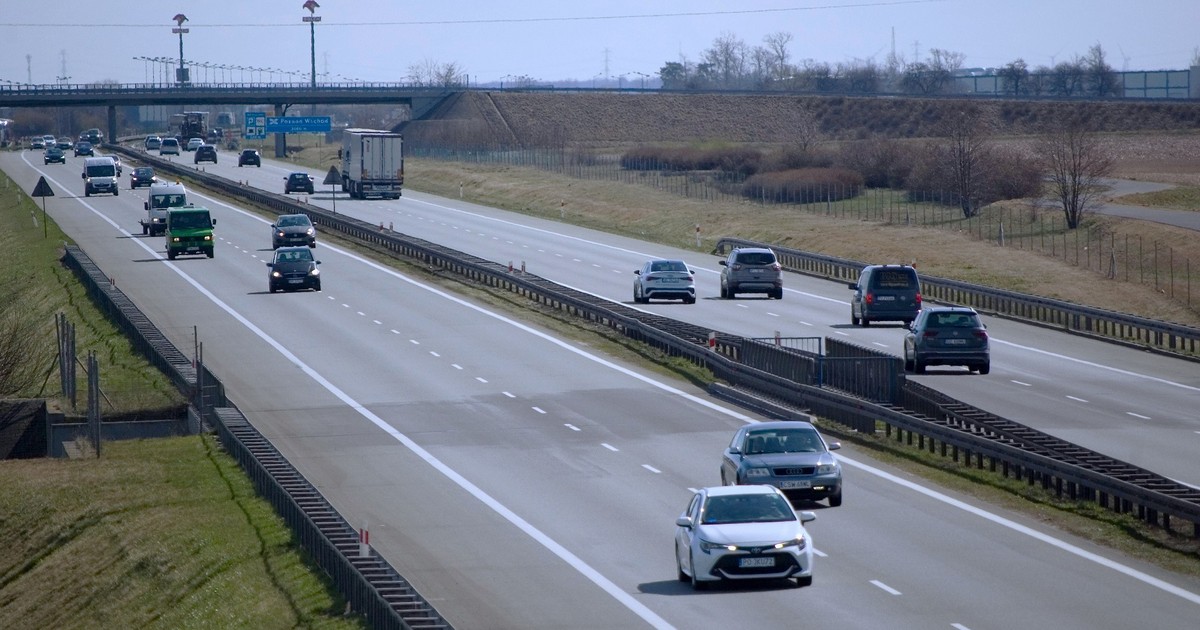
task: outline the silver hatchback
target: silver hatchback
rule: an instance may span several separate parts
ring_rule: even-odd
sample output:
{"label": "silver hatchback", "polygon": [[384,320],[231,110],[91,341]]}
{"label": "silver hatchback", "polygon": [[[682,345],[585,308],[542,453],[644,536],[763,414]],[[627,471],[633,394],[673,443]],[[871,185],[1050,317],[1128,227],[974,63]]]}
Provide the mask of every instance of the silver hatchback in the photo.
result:
{"label": "silver hatchback", "polygon": [[722,298],[731,299],[739,293],[765,293],[769,298],[782,299],[783,295],[782,282],[782,270],[775,253],[769,248],[746,248],[734,248],[725,260],[718,262],[722,267],[720,279],[720,293]]}

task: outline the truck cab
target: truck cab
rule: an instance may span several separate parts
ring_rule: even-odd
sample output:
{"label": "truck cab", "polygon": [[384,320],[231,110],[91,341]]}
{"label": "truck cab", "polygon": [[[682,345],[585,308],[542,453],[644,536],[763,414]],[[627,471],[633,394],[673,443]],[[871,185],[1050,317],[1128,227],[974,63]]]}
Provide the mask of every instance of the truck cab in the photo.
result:
{"label": "truck cab", "polygon": [[214,257],[214,238],[213,231],[216,221],[211,218],[209,209],[201,207],[190,206],[168,210],[165,234],[166,247],[168,259],[173,260],[180,255],[204,255],[210,258]]}
{"label": "truck cab", "polygon": [[148,215],[140,221],[143,235],[157,236],[166,230],[168,211],[173,208],[180,208],[189,206],[186,188],[180,183],[159,183],[151,184],[148,199],[143,205]]}

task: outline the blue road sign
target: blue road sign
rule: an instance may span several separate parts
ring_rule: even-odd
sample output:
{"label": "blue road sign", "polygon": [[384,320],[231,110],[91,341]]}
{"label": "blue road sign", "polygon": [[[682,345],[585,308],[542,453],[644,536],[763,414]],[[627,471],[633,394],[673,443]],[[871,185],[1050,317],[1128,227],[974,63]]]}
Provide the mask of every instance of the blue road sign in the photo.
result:
{"label": "blue road sign", "polygon": [[265,127],[266,133],[323,133],[331,130],[331,116],[291,116],[289,117],[267,117]]}
{"label": "blue road sign", "polygon": [[266,112],[248,112],[245,112],[245,122],[244,139],[266,139]]}

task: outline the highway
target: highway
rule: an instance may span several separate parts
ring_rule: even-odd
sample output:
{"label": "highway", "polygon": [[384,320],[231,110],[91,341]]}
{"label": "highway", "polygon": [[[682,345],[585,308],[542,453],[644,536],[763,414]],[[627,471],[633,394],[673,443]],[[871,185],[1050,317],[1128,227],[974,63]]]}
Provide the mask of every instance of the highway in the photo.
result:
{"label": "highway", "polygon": [[[178,346],[188,352],[196,325],[209,364],[243,412],[352,523],[367,526],[379,551],[458,628],[794,627],[799,623],[856,628],[1191,627],[1200,605],[1200,584],[1046,528],[1035,520],[917,481],[849,445],[838,453],[846,467],[846,503],[836,510],[813,504],[819,519],[810,526],[818,556],[814,586],[798,590],[775,582],[695,592],[677,581],[670,547],[673,523],[693,488],[716,483],[720,452],[737,425],[756,419],[683,384],[321,241],[318,249],[325,292],[268,295],[264,261],[270,256],[268,219],[202,196],[218,220],[217,257],[165,260],[161,239],[139,234],[145,190],[83,199],[78,163],[43,166],[37,153],[0,153],[0,166],[28,191],[43,173],[59,195],[46,201],[50,214]],[[984,399],[998,388],[1036,409],[1068,390],[1084,401],[1055,421],[1084,434],[1079,418],[1109,427],[1107,443],[1128,436],[1168,434],[1166,414],[1174,414],[1177,445],[1155,457],[1182,477],[1196,473],[1176,458],[1199,438],[1181,403],[1150,401],[1197,384],[1195,375],[1161,358],[1134,352],[1120,374],[1106,367],[1115,348],[990,319],[997,342],[992,374],[985,377],[934,373],[922,378]],[[408,192],[399,202],[338,201],[338,210],[494,260],[524,260],[532,273],[629,302],[634,270],[647,255],[670,255],[676,250]],[[739,334],[844,335],[865,344],[896,349],[899,328],[849,329],[844,287],[789,274],[784,301],[703,299],[694,305],[652,304],[645,308]],[[235,156],[223,151],[218,171],[279,191],[288,168],[267,161],[262,169],[237,169]],[[701,296],[715,296],[715,258],[677,252],[697,266]],[[1111,388],[1130,377],[1142,379],[1140,396],[1122,397]],[[1130,422],[1122,406],[1149,418]]]}

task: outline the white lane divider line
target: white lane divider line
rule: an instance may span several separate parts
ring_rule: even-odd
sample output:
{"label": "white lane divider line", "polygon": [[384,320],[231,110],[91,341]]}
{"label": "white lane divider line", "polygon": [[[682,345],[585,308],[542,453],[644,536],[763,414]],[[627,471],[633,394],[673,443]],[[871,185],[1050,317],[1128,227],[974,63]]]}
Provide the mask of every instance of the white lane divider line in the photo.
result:
{"label": "white lane divider line", "polygon": [[614,452],[618,452],[619,450],[618,448],[607,443],[602,443],[602,446],[609,450]]}
{"label": "white lane divider line", "polygon": [[1022,386],[1027,387],[1032,387],[1032,384],[1016,380],[1011,380],[1012,383]]}
{"label": "white lane divider line", "polygon": [[1087,403],[1090,402],[1086,399],[1080,398],[1075,396],[1067,395],[1066,398],[1079,402],[1083,403]]}
{"label": "white lane divider line", "polygon": [[516,395],[506,391],[505,390],[502,394],[510,398],[516,398]]}
{"label": "white lane divider line", "polygon": [[420,345],[421,342],[417,340],[413,339],[410,339],[409,342],[414,345]]}
{"label": "white lane divider line", "polygon": [[546,414],[547,412],[539,407],[533,405],[532,409],[536,412],[540,414]]}
{"label": "white lane divider line", "polygon": [[642,467],[648,470],[653,473],[657,474],[661,474],[661,470],[658,469],[648,464],[642,464]]}
{"label": "white lane divider line", "polygon": [[870,583],[892,595],[900,595],[901,592],[885,584],[878,580],[871,580]]}
{"label": "white lane divider line", "polygon": [[1126,414],[1133,417],[1144,420],[1148,420],[1152,417],[1132,412],[1127,410]]}
{"label": "white lane divider line", "polygon": [[463,367],[458,364],[454,363],[453,365],[452,363],[452,367],[458,370],[463,370]]}
{"label": "white lane divider line", "polygon": [[581,431],[581,429],[572,424],[568,423],[565,423],[564,426],[574,431],[579,432]]}
{"label": "white lane divider line", "polygon": [[886,344],[879,342],[875,341],[877,342],[872,342],[874,346],[875,345],[883,348],[890,347]]}
{"label": "white lane divider line", "polygon": [[441,355],[435,351],[430,351],[429,354],[435,357],[439,357],[439,359]]}
{"label": "white lane divider line", "polygon": [[485,384],[489,382],[485,379],[481,377],[475,377],[475,381],[476,380],[479,382]]}

